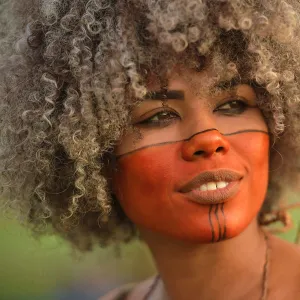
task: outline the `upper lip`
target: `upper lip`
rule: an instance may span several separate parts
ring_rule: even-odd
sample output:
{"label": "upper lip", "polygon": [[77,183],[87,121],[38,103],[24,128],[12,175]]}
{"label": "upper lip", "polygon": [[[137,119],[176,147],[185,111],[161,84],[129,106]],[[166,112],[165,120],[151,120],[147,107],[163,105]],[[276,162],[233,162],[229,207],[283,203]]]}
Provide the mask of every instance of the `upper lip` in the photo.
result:
{"label": "upper lip", "polygon": [[181,188],[180,192],[185,193],[189,192],[195,189],[197,189],[203,184],[205,184],[209,182],[218,182],[222,181],[229,182],[236,181],[240,180],[243,176],[239,173],[234,171],[223,169],[218,169],[220,170],[208,171],[202,172],[202,173],[195,177]]}

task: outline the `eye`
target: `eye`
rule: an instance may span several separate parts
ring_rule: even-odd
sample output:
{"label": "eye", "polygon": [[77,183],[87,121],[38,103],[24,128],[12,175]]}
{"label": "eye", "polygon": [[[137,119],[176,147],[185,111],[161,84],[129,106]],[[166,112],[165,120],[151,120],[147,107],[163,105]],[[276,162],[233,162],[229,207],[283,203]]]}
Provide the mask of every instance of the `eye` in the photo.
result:
{"label": "eye", "polygon": [[245,101],[241,100],[231,100],[217,107],[214,111],[215,112],[217,111],[227,115],[237,115],[241,114],[247,110],[250,107]]}
{"label": "eye", "polygon": [[160,111],[145,119],[135,124],[146,126],[150,126],[148,127],[155,126],[166,126],[174,121],[179,118],[180,118],[178,114],[173,111],[167,110],[162,110],[164,111]]}

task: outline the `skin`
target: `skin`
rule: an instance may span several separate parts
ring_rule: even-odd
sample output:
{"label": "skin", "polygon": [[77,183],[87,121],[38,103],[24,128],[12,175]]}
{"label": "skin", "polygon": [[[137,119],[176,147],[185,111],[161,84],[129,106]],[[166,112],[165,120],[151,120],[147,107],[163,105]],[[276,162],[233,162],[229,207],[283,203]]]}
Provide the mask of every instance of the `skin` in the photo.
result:
{"label": "skin", "polygon": [[[156,289],[152,299],[192,300],[207,299],[232,299],[260,299],[262,290],[262,277],[267,246],[261,229],[256,218],[265,196],[268,180],[269,138],[265,121],[256,105],[255,91],[249,85],[238,85],[229,91],[213,94],[207,92],[216,82],[210,79],[214,77],[204,72],[198,73],[189,70],[181,69],[169,76],[168,89],[184,92],[184,100],[150,101],[146,100],[135,109],[132,116],[134,130],[127,132],[116,149],[118,166],[113,174],[113,190],[127,215],[139,227],[142,237],[151,250],[162,280]],[[295,246],[269,235],[270,254],[268,263],[269,269],[267,284],[269,292],[269,299],[290,299],[295,300],[299,298],[300,262],[300,251]],[[178,192],[179,187],[201,172],[225,167],[243,173],[238,193],[226,202],[216,205],[194,203]],[[243,97],[252,108],[237,115],[225,116],[224,112],[215,112],[217,106],[233,96]],[[163,107],[177,113],[180,118],[175,118],[161,126],[140,127],[140,122],[158,112]],[[143,299],[154,279],[151,279],[136,286],[129,295],[128,300]],[[149,81],[149,88],[154,91],[159,89],[155,81]],[[119,290],[112,292],[103,299],[114,299]],[[211,239],[214,231],[216,239]],[[284,281],[280,274],[285,274]]]}
{"label": "skin", "polygon": [[[248,234],[244,233],[237,238],[224,242],[213,244],[213,248],[207,248],[206,246],[180,249],[176,243],[169,245],[164,245],[164,249],[159,249],[159,254],[155,251],[158,267],[163,279],[164,283],[160,282],[152,295],[151,300],[180,300],[189,299],[193,300],[208,299],[236,300],[240,299],[255,300],[260,300],[262,266],[264,262],[262,252],[265,248],[259,239],[257,245],[254,239],[244,239]],[[267,282],[268,290],[267,299],[278,300],[298,300],[300,292],[300,250],[299,246],[289,243],[268,233],[270,250],[269,261],[269,273]],[[116,300],[117,296],[127,290],[131,290],[126,300],[143,300],[156,278],[152,277],[134,286],[123,286],[113,290],[98,300]],[[227,249],[235,247],[229,259]],[[181,254],[177,259],[173,256]],[[217,249],[223,244],[222,249]],[[175,248],[166,249],[170,246]],[[242,240],[246,244],[241,244]]]}

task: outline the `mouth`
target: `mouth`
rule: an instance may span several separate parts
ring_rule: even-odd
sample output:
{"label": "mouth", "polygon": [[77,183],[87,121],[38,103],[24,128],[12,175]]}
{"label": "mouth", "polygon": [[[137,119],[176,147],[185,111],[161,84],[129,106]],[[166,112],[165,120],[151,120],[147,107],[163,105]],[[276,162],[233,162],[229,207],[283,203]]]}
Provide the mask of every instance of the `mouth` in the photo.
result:
{"label": "mouth", "polygon": [[240,182],[243,176],[239,173],[230,170],[220,169],[213,171],[208,171],[204,172],[197,176],[185,185],[180,191],[180,192],[190,200],[202,204],[207,205],[223,203],[229,200],[236,195],[239,190],[240,186]]}

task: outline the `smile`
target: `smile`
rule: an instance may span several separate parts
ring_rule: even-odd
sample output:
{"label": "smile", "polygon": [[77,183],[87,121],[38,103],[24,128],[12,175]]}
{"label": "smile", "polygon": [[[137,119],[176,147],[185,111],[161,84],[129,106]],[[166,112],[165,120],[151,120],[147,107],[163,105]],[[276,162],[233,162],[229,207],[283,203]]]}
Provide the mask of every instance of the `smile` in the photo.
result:
{"label": "smile", "polygon": [[226,182],[223,181],[217,182],[211,182],[202,185],[198,188],[193,189],[187,192],[182,194],[192,201],[200,204],[207,205],[217,204],[226,202],[236,195],[240,188],[240,180],[236,181]]}
{"label": "smile", "polygon": [[208,191],[212,190],[221,189],[227,186],[229,183],[224,181],[221,181],[217,182],[209,182],[206,184],[202,184],[199,189],[202,191],[207,191],[208,189]]}

